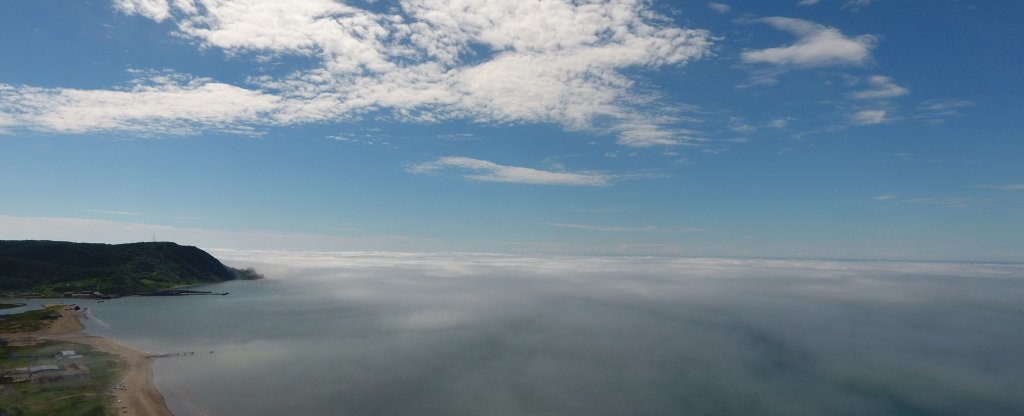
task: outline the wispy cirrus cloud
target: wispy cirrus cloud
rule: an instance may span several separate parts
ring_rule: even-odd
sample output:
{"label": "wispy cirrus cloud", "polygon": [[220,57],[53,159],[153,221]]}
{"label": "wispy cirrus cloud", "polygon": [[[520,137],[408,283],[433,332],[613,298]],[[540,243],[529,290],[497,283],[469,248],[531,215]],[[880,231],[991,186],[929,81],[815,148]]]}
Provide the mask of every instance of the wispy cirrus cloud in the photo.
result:
{"label": "wispy cirrus cloud", "polygon": [[902,201],[909,203],[918,204],[935,205],[950,208],[962,208],[970,206],[971,201],[968,199],[960,197],[923,197],[921,198],[915,198],[905,199]]}
{"label": "wispy cirrus cloud", "polygon": [[868,78],[868,89],[855,92],[851,95],[855,98],[863,100],[880,99],[886,99],[893,98],[905,95],[911,92],[907,88],[899,85],[890,77],[879,75],[875,75]]}
{"label": "wispy cirrus cloud", "polygon": [[1017,183],[1013,184],[987,184],[974,186],[978,188],[999,190],[1010,191],[1020,191],[1024,190],[1024,183]]}
{"label": "wispy cirrus cloud", "polygon": [[745,51],[740,55],[744,63],[759,63],[800,67],[821,67],[830,66],[861,65],[869,62],[877,37],[870,35],[851,37],[845,35],[837,29],[805,20],[785,17],[767,17],[755,19],[745,20],[741,22],[763,23],[796,36],[797,40],[793,44],[765,49]]}
{"label": "wispy cirrus cloud", "polygon": [[186,134],[200,128],[247,130],[259,126],[341,121],[381,112],[401,120],[421,122],[462,119],[486,123],[553,123],[569,130],[584,130],[619,135],[621,145],[638,146],[678,144],[686,140],[677,134],[681,118],[650,116],[652,108],[662,108],[655,94],[637,89],[631,76],[636,70],[681,65],[707,55],[712,40],[708,31],[676,27],[643,0],[608,0],[595,4],[561,0],[518,2],[406,0],[381,13],[328,0],[114,0],[114,7],[121,12],[173,25],[178,36],[196,41],[201,48],[218,48],[239,59],[255,56],[256,66],[288,55],[314,58],[315,64],[282,77],[253,74],[246,88],[204,78],[155,80],[143,78],[130,88],[86,90],[8,85],[0,86],[0,122],[22,128],[56,132],[128,131],[161,134]]}
{"label": "wispy cirrus cloud", "polygon": [[658,231],[660,227],[650,226],[614,226],[600,225],[582,224],[560,223],[552,223],[551,225],[558,228],[577,229],[582,230],[602,232],[645,232]]}
{"label": "wispy cirrus cloud", "polygon": [[627,209],[620,207],[603,207],[599,208],[584,208],[575,210],[576,212],[593,213],[599,213],[603,214],[624,212]]}
{"label": "wispy cirrus cloud", "polygon": [[868,6],[872,4],[876,0],[846,0],[843,5],[843,8],[848,9],[855,11]]}
{"label": "wispy cirrus cloud", "polygon": [[[846,0],[843,4],[842,8],[851,10],[855,11],[861,8],[868,6],[874,2],[874,0]],[[797,4],[800,6],[813,6],[819,4],[821,0],[800,0]]]}
{"label": "wispy cirrus cloud", "polygon": [[590,186],[606,186],[611,184],[616,177],[610,175],[594,172],[572,172],[550,171],[523,167],[502,165],[489,161],[465,157],[450,156],[438,158],[432,161],[411,165],[406,168],[408,172],[416,174],[433,174],[443,171],[452,170],[462,172],[462,177],[470,181],[511,183],[541,185]]}
{"label": "wispy cirrus cloud", "polygon": [[142,215],[141,213],[132,211],[107,210],[99,210],[93,209],[91,210],[86,210],[89,212],[99,214],[121,216],[137,216]]}
{"label": "wispy cirrus cloud", "polygon": [[933,99],[920,102],[914,112],[914,117],[927,123],[936,124],[940,124],[949,118],[961,116],[964,109],[974,105],[973,101],[958,99]]}
{"label": "wispy cirrus cloud", "polygon": [[918,204],[940,206],[948,208],[964,208],[970,206],[972,202],[970,199],[959,197],[925,197],[903,198],[895,194],[884,194],[871,198],[876,201],[889,201],[913,204]]}

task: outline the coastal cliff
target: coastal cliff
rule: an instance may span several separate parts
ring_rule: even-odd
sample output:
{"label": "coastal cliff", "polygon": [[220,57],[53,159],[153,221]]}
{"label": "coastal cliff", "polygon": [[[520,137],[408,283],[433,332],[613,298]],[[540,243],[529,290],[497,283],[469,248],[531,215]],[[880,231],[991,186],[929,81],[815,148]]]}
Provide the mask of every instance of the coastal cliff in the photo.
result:
{"label": "coastal cliff", "polygon": [[85,293],[118,296],[142,293],[183,285],[218,282],[237,279],[251,279],[261,277],[251,269],[241,270],[226,266],[210,254],[194,246],[184,246],[169,242],[148,242],[121,244],[76,243],[56,241],[26,240],[22,241],[0,241],[0,292],[32,293],[58,297]]}

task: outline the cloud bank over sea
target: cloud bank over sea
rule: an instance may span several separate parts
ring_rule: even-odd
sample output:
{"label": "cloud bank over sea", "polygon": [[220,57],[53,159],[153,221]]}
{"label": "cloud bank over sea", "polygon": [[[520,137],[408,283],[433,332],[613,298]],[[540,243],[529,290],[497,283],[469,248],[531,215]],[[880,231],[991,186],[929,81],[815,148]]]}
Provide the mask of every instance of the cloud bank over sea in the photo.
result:
{"label": "cloud bank over sea", "polygon": [[[486,254],[449,254],[302,252],[216,250],[214,254],[232,265],[256,265],[269,280],[237,283],[226,299],[190,299],[220,322],[214,329],[189,321],[190,331],[198,339],[217,340],[214,349],[238,351],[211,361],[167,361],[159,371],[172,387],[206,379],[210,389],[193,386],[194,402],[221,400],[254,389],[296,391],[282,404],[254,397],[230,407],[257,412],[300,402],[304,412],[343,408],[356,414],[537,414],[640,415],[695,414],[737,415],[864,414],[1012,414],[1024,410],[1020,381],[1024,379],[1024,335],[1018,330],[1024,323],[1024,266],[1008,264],[861,262],[666,258],[647,257],[529,257]],[[261,381],[254,386],[232,384],[226,374]],[[259,292],[240,286],[258,283]]]}

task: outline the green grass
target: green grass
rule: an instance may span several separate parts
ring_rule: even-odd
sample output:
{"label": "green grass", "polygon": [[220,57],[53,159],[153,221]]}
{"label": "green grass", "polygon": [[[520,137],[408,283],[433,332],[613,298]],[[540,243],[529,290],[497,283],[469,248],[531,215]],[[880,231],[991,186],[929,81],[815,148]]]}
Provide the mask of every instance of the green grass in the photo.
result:
{"label": "green grass", "polygon": [[146,278],[129,279],[123,278],[112,279],[95,277],[68,283],[45,284],[32,287],[27,292],[51,298],[62,298],[66,292],[91,292],[96,291],[107,294],[129,294],[153,292],[157,290],[171,288],[185,284],[204,283],[208,282],[185,280],[178,282],[159,281]]}
{"label": "green grass", "polygon": [[59,316],[59,312],[48,309],[40,309],[38,310],[32,310],[10,315],[0,315],[0,333],[27,332],[39,330],[45,327],[52,322],[52,318]]}
{"label": "green grass", "polygon": [[115,384],[120,364],[116,356],[97,351],[88,345],[49,341],[31,346],[17,347],[7,347],[9,353],[0,358],[0,369],[6,369],[36,365],[55,364],[61,362],[52,358],[58,351],[73,350],[84,357],[75,361],[88,366],[92,374],[91,381],[71,381],[36,384],[24,383],[4,384],[0,385],[0,414],[23,415],[101,416],[108,414],[109,396],[105,389]]}

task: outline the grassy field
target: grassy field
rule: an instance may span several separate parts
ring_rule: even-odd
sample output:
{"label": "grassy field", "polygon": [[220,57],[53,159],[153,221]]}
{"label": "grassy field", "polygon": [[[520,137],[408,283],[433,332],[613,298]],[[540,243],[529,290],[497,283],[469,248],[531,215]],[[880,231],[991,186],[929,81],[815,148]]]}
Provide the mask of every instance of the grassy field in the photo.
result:
{"label": "grassy field", "polygon": [[46,309],[41,309],[37,310],[33,310],[11,315],[0,315],[0,333],[35,331],[43,328],[59,316],[57,311]]}
{"label": "grassy field", "polygon": [[119,363],[116,356],[97,351],[86,345],[62,342],[48,341],[31,346],[13,347],[0,347],[0,371],[16,368],[50,364],[61,365],[66,363],[68,359],[57,360],[53,356],[61,351],[72,350],[81,355],[75,362],[87,366],[91,372],[91,381],[63,381],[34,384],[26,382],[0,384],[0,415],[61,415],[74,416],[115,414],[115,410],[105,407],[109,398],[106,389],[115,384]]}

